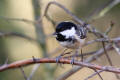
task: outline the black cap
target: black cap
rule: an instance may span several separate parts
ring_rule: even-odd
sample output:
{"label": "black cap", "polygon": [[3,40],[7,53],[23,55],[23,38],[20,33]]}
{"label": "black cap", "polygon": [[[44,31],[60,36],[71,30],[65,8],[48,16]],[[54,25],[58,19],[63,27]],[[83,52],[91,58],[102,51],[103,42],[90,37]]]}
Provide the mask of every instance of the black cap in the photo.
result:
{"label": "black cap", "polygon": [[73,22],[63,21],[65,22],[60,22],[56,27],[56,32],[59,32],[69,29],[71,29],[73,26],[76,30],[77,28],[76,24],[72,23]]}

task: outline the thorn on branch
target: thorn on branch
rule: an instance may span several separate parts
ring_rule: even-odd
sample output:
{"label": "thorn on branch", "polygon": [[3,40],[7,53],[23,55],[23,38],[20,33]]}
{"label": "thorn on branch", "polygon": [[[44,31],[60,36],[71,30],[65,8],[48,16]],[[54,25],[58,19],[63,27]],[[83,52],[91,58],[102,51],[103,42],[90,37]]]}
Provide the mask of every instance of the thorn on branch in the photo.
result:
{"label": "thorn on branch", "polygon": [[112,29],[114,25],[114,23],[115,22],[111,21],[110,25],[107,29],[105,33],[105,35],[109,35],[108,34]]}
{"label": "thorn on branch", "polygon": [[7,58],[4,64],[5,65],[9,64],[8,63],[8,58]]}
{"label": "thorn on branch", "polygon": [[36,62],[36,60],[34,56],[32,56],[33,61]]}

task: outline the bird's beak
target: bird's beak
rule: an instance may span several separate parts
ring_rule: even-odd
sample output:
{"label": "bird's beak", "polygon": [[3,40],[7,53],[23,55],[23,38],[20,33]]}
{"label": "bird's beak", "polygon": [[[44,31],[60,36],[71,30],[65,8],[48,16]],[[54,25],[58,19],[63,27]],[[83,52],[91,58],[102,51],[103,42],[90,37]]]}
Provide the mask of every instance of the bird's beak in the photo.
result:
{"label": "bird's beak", "polygon": [[57,37],[57,33],[55,32],[51,35],[53,35],[53,37]]}

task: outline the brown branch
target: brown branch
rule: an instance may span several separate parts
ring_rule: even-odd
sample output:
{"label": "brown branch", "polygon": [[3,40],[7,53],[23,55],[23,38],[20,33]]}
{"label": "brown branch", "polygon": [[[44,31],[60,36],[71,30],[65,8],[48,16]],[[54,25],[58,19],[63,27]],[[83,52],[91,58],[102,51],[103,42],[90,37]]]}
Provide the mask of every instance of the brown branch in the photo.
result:
{"label": "brown branch", "polygon": [[[31,64],[40,63],[56,63],[56,59],[54,58],[43,58],[39,59],[36,58],[32,59],[31,59],[19,61],[14,62],[10,64],[5,64],[7,65],[0,66],[0,72],[3,71],[7,70],[8,69],[19,68],[21,66],[26,66]],[[106,71],[120,74],[120,68],[116,68],[111,66],[101,66],[94,64],[87,63],[78,61],[74,61],[73,65],[81,66],[86,67],[93,69],[103,70]],[[66,64],[71,64],[71,60],[63,58],[62,57],[59,61],[59,63]]]}

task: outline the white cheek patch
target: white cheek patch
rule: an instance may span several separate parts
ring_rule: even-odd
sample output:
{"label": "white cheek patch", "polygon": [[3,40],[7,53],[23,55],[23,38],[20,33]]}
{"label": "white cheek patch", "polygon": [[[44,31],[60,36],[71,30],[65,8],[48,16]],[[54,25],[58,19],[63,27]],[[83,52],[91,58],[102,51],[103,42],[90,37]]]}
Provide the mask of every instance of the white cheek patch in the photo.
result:
{"label": "white cheek patch", "polygon": [[74,27],[71,28],[71,29],[60,32],[60,33],[66,37],[67,38],[71,37],[69,36],[74,36],[76,32]]}

